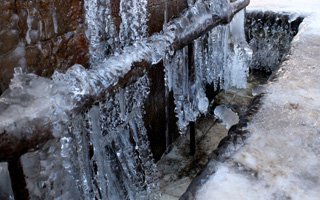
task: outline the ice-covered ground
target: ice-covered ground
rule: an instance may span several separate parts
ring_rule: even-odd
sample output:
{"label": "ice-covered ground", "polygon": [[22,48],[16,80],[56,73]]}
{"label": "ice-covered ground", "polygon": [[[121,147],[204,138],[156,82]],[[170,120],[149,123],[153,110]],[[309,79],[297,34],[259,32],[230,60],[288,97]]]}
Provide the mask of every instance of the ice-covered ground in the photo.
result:
{"label": "ice-covered ground", "polygon": [[305,16],[305,21],[301,24],[299,34],[295,37],[289,59],[282,64],[277,80],[267,84],[265,89],[266,93],[260,109],[246,129],[252,134],[241,149],[224,162],[219,163],[216,171],[197,193],[196,199],[202,200],[215,199],[223,200],[234,199],[246,199],[250,200],[265,199],[271,199],[316,200],[320,199],[320,78],[320,66],[318,58],[320,57],[320,0],[283,0],[279,1],[265,0],[252,0],[248,10],[267,10],[281,12],[290,12]]}

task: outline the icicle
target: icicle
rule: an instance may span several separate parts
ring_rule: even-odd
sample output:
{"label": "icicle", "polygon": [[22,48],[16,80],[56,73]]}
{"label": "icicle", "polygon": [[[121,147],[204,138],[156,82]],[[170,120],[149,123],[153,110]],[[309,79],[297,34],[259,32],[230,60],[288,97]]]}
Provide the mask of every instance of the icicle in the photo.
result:
{"label": "icicle", "polygon": [[96,178],[99,184],[99,190],[102,195],[101,199],[153,199],[157,198],[158,192],[158,184],[156,168],[149,148],[149,144],[146,131],[143,120],[143,103],[149,92],[149,82],[147,76],[144,76],[135,83],[123,89],[121,89],[113,95],[108,94],[104,102],[100,102],[100,106],[92,108],[89,114],[92,124],[91,139],[94,150],[94,155],[93,159],[97,166]]}
{"label": "icicle", "polygon": [[247,83],[247,78],[249,70],[249,66],[252,58],[252,51],[247,43],[245,38],[244,27],[244,11],[241,11],[237,14],[236,14],[231,22],[228,26],[229,28],[229,32],[226,32],[226,38],[229,38],[225,54],[226,60],[224,66],[224,73],[223,77],[224,83],[223,85],[224,89],[228,89],[232,87],[239,88],[245,88]]}
{"label": "icicle", "polygon": [[205,52],[204,53],[205,58],[202,58],[206,61],[203,64],[203,68],[204,76],[206,83],[210,84],[214,86],[215,90],[217,90],[220,85],[220,81],[222,80],[223,68],[226,56],[226,47],[227,49],[226,43],[228,39],[225,35],[226,28],[223,26],[218,26],[208,33],[208,36],[207,41],[203,41],[203,43],[207,42],[207,49],[201,50]]}
{"label": "icicle", "polygon": [[86,12],[87,32],[86,34],[89,40],[90,44],[90,64],[96,64],[102,61],[106,56],[114,51],[117,41],[116,34],[117,36],[115,25],[112,16],[111,5],[110,0],[86,0],[85,3]]}
{"label": "icicle", "polygon": [[26,176],[27,187],[29,190],[30,199],[85,199],[82,195],[83,190],[81,189],[81,185],[76,178],[77,162],[72,162],[75,157],[73,147],[73,139],[66,135],[59,140],[53,140],[49,142],[38,152],[26,154],[22,157],[23,170]]}
{"label": "icicle", "polygon": [[[194,68],[195,80],[190,82],[189,77],[188,67],[186,49],[175,52],[174,56],[167,55],[164,59],[165,71],[165,82],[169,91],[173,91],[175,104],[175,112],[178,119],[178,128],[182,133],[186,131],[189,122],[196,120],[200,113],[206,113],[209,103],[205,93],[205,84],[212,84],[216,90],[219,88],[228,89],[232,87],[241,88],[246,87],[246,80],[248,73],[248,68],[252,53],[245,40],[244,29],[244,10],[241,13],[236,15],[234,19],[230,25],[216,27],[206,35],[201,37],[194,42]],[[212,12],[216,12],[226,7],[227,1],[211,1],[209,8]],[[199,6],[199,10],[195,9],[195,13],[208,8],[202,7],[201,10]]]}
{"label": "icicle", "polygon": [[169,60],[170,56],[166,56],[164,64],[165,64],[165,77],[166,85],[169,89],[173,91],[175,106],[175,112],[178,119],[177,123],[180,133],[185,133],[188,125],[190,121],[195,121],[200,113],[205,113],[207,109],[208,105],[208,101],[205,95],[202,82],[202,74],[201,70],[196,70],[201,68],[196,68],[195,75],[195,80],[192,84],[189,79],[189,64],[188,66],[187,48],[177,51],[175,55]]}
{"label": "icicle", "polygon": [[90,44],[90,59],[91,63],[96,63],[100,61],[104,58],[104,47],[102,42],[103,38],[102,39],[103,31],[103,22],[101,17],[97,17],[98,13],[101,14],[101,12],[98,12],[99,7],[100,8],[99,4],[99,0],[93,0],[91,1],[87,0],[86,2],[85,0],[86,16],[87,25],[88,27],[87,32],[87,36],[89,40]]}
{"label": "icicle", "polygon": [[130,44],[131,44],[135,41],[147,36],[147,23],[148,19],[147,4],[147,0],[121,0],[120,3],[120,14],[122,21],[120,28],[120,39],[123,46]]}
{"label": "icicle", "polygon": [[8,165],[9,164],[0,162],[0,199],[3,199],[14,200],[13,193],[11,186],[11,182],[9,173],[8,169]]}

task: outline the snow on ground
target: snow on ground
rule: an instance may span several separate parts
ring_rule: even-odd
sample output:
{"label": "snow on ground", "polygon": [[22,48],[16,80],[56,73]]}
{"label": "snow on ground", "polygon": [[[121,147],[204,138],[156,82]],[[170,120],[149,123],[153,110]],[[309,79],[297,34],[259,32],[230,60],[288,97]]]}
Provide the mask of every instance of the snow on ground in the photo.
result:
{"label": "snow on ground", "polygon": [[288,60],[283,63],[277,79],[266,86],[267,93],[265,97],[261,108],[247,128],[251,133],[251,137],[247,140],[245,145],[227,161],[219,164],[217,170],[197,193],[196,199],[211,200],[217,199],[221,200],[238,199],[252,200],[267,199],[320,200],[320,194],[320,78],[320,66],[318,58],[320,57],[320,0],[283,0],[279,1],[265,0],[252,0],[248,10],[264,10],[292,12],[298,13],[306,17],[300,28],[300,32],[294,40],[291,55]]}

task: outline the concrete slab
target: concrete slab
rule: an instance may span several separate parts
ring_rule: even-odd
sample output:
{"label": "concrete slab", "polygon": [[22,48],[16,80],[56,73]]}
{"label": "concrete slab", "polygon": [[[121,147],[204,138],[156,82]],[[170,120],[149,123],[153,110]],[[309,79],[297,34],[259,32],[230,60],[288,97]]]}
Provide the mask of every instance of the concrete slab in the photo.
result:
{"label": "concrete slab", "polygon": [[320,2],[313,0],[282,0],[277,2],[269,0],[252,0],[248,10],[267,10],[281,12],[290,12],[305,16],[305,20],[300,27],[300,31],[293,41],[291,54],[281,67],[276,80],[266,85],[266,94],[262,102],[261,108],[248,125],[247,129],[251,134],[243,147],[225,162],[219,162],[216,171],[197,193],[196,199],[217,199],[221,200],[234,199],[289,199],[320,200],[320,194],[320,67],[319,61],[320,53]]}

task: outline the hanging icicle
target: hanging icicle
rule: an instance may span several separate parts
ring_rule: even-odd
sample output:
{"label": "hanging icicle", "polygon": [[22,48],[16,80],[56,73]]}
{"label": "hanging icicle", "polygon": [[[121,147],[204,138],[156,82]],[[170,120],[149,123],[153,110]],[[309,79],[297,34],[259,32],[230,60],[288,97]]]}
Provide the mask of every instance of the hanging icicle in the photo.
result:
{"label": "hanging icicle", "polygon": [[88,40],[89,38],[90,62],[93,66],[103,61],[104,58],[113,53],[117,45],[118,41],[116,28],[113,20],[110,0],[86,0],[85,2],[87,30],[86,33]]}
{"label": "hanging icicle", "polygon": [[[226,90],[233,87],[238,88],[244,88],[246,85],[249,67],[252,55],[252,52],[245,39],[244,30],[244,11],[239,12],[230,24],[216,27],[207,34],[194,41],[193,56],[194,54],[194,63],[188,63],[188,57],[187,49],[179,50],[173,53],[169,51],[164,59],[165,71],[165,82],[168,90],[173,92],[175,104],[175,112],[178,119],[177,125],[181,133],[185,133],[189,122],[195,121],[200,114],[206,113],[209,103],[205,93],[205,88],[206,84],[213,85],[215,89],[221,88]],[[210,9],[213,13],[225,8],[228,1],[210,1],[206,8],[201,9]],[[194,64],[194,80],[189,80],[189,66]],[[174,54],[174,57],[169,55]]]}
{"label": "hanging icicle", "polygon": [[148,26],[147,27],[148,17],[147,4],[148,4],[147,0],[121,0],[120,3],[120,14],[122,22],[121,21],[120,30],[120,39],[121,43],[123,46],[131,44],[135,41],[147,36],[147,32]]}

